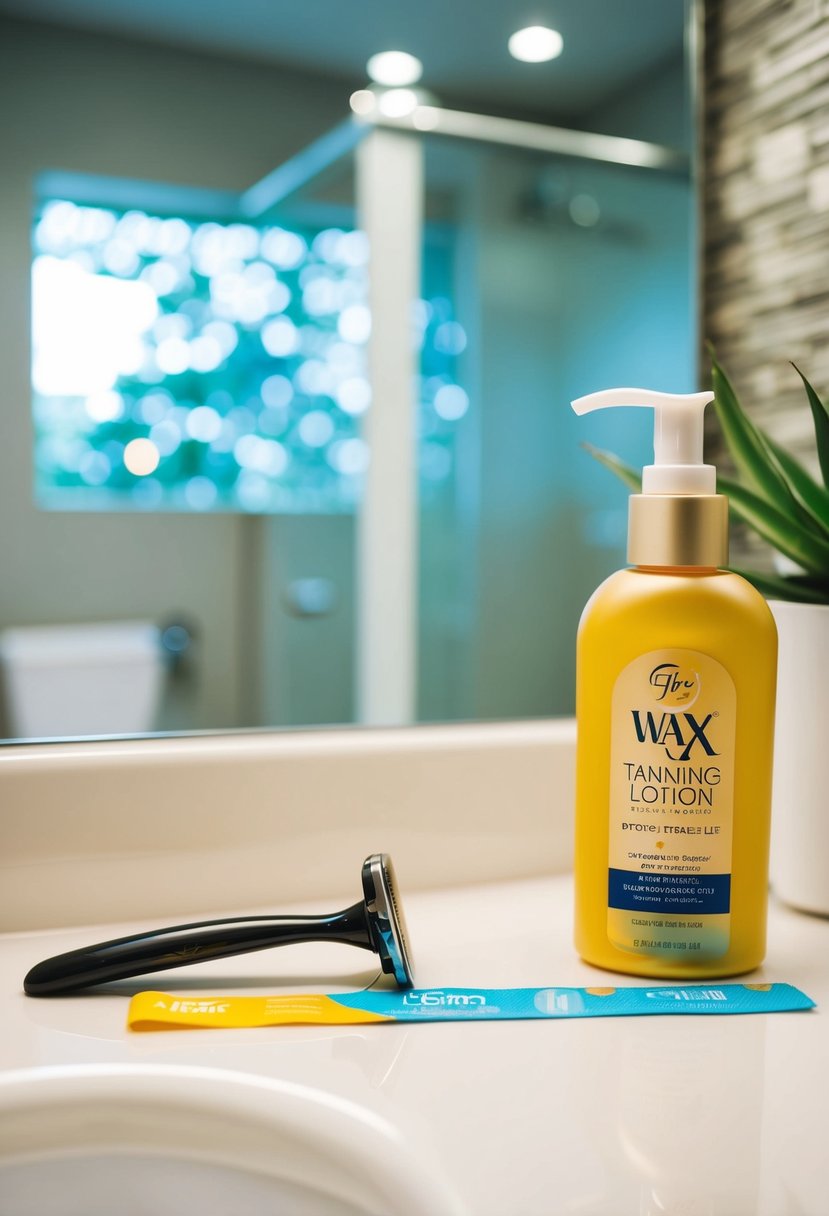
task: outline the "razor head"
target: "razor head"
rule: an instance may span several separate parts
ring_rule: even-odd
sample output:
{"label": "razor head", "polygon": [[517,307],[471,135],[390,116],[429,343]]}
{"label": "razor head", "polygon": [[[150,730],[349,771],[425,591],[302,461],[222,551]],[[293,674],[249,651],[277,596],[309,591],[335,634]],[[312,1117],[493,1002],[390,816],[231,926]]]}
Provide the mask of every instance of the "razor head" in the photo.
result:
{"label": "razor head", "polygon": [[373,854],[366,859],[362,868],[362,882],[369,928],[373,945],[380,958],[383,971],[394,976],[399,987],[412,987],[414,980],[406,928],[393,866],[389,854]]}

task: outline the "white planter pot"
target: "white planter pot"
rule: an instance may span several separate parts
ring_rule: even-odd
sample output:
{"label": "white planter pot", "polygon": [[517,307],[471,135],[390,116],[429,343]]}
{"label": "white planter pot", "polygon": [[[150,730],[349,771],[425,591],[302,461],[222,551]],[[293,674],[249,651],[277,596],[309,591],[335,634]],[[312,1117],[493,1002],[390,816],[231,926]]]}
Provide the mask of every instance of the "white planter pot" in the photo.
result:
{"label": "white planter pot", "polygon": [[775,601],[770,604],[779,632],[779,652],[773,786],[770,873],[772,887],[780,899],[801,910],[829,916],[829,606]]}

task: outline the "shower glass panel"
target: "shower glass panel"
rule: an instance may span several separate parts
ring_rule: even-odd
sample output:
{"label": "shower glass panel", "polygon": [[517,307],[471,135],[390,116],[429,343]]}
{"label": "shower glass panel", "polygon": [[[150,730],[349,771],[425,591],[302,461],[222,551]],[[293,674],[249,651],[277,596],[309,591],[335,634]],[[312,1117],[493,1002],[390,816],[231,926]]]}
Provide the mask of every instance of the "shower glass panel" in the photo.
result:
{"label": "shower glass panel", "polygon": [[[349,721],[358,717],[356,646],[360,611],[358,519],[362,496],[357,490],[353,511],[279,514],[248,521],[249,540],[248,577],[258,585],[253,637],[260,639],[261,664],[250,672],[260,710],[255,719],[267,724],[302,725]],[[452,518],[459,423],[470,402],[459,380],[460,356],[467,338],[455,315],[455,234],[452,225],[430,221],[418,235],[421,272],[418,297],[413,303],[411,330],[415,347],[417,416],[411,423],[418,477],[418,498],[429,519],[440,504],[445,518]],[[334,243],[337,232],[357,232],[354,157],[348,155],[268,212],[264,220],[293,229],[311,225]],[[358,330],[339,335],[363,354],[359,369],[349,371],[350,380],[335,385],[333,394],[322,384],[321,396],[333,395],[335,412],[346,407],[360,434],[374,395],[365,353],[372,322],[363,305]],[[443,643],[430,621],[419,627],[418,646],[435,653]],[[354,455],[366,458],[354,471],[360,482],[369,456],[364,438],[353,443]],[[430,534],[424,546],[425,560],[434,568],[433,552],[440,546],[441,536]],[[336,371],[337,341],[317,356]],[[427,603],[440,605],[445,590],[431,579]],[[450,686],[436,711],[440,717],[460,716],[451,712]],[[362,390],[343,405],[343,388]],[[430,660],[431,669],[439,671],[441,663]]]}
{"label": "shower glass panel", "polygon": [[692,270],[692,191],[688,174],[547,156],[426,136],[426,214],[446,232],[453,248],[452,300],[466,340],[460,358],[460,381],[470,404],[459,423],[452,480],[437,494],[420,496],[419,714],[422,719],[523,717],[573,713],[575,637],[580,611],[598,582],[625,563],[626,490],[580,446],[586,441],[619,453],[638,466],[647,461],[653,424],[644,410],[576,419],[568,407],[571,398],[605,386],[640,385],[675,391],[695,390],[695,324]]}
{"label": "shower glass panel", "polygon": [[[573,709],[574,639],[580,609],[598,581],[624,563],[625,491],[580,445],[586,441],[617,451],[633,463],[645,462],[650,441],[648,416],[573,418],[569,399],[608,384],[640,384],[678,391],[694,389],[693,197],[689,175],[679,167],[645,169],[566,156],[411,130],[381,132],[423,159],[422,215],[409,234],[419,262],[419,286],[399,314],[415,348],[415,383],[392,400],[373,382],[367,350],[385,304],[380,293],[371,317],[362,299],[344,299],[337,288],[344,273],[361,274],[367,174],[359,156],[374,133],[370,127],[320,170],[247,215],[242,198],[234,232],[304,232],[313,258],[297,269],[294,294],[310,319],[296,330],[305,342],[302,365],[267,368],[296,403],[295,439],[351,484],[349,502],[188,503],[190,509],[242,508],[232,561],[240,604],[236,651],[239,725],[302,725],[372,719],[360,707],[361,665],[375,638],[360,628],[368,603],[365,536],[357,525],[367,503],[360,486],[370,458],[371,414],[396,409],[411,434],[409,459],[416,464],[416,544],[407,557],[416,573],[414,600],[415,719],[425,721],[523,717],[567,713]],[[179,729],[187,715],[170,701],[163,724]],[[371,559],[381,576],[389,544]],[[397,273],[397,246],[383,266]],[[385,152],[373,164],[382,185]],[[291,161],[275,175],[296,170]]]}
{"label": "shower glass panel", "polygon": [[[424,154],[423,224],[420,233],[421,288],[412,319],[412,337],[419,351],[412,454],[417,463],[416,717],[420,721],[529,717],[573,713],[575,632],[582,607],[598,582],[625,563],[626,491],[581,445],[591,442],[641,466],[650,451],[651,423],[646,411],[575,418],[569,408],[571,398],[602,387],[630,384],[675,391],[695,390],[695,288],[693,278],[693,193],[689,174],[680,167],[649,169],[495,146],[464,139],[407,132],[396,138],[419,142]],[[352,515],[262,519],[259,537],[263,651],[261,721],[284,724],[358,719],[359,662],[354,656],[361,606],[360,547]],[[320,178],[275,210],[273,222],[357,226],[352,156],[339,161],[335,181]]]}

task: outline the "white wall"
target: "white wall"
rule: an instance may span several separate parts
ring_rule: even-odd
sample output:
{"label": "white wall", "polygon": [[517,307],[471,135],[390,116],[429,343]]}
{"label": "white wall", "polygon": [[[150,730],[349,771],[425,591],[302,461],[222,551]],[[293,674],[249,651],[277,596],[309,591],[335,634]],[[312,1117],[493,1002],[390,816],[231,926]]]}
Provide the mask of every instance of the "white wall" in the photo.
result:
{"label": "white wall", "polygon": [[689,73],[693,69],[685,52],[671,55],[590,112],[583,115],[579,125],[586,129],[650,141],[690,152],[694,145],[692,90],[689,84]]}
{"label": "white wall", "polygon": [[257,709],[249,675],[257,666],[246,583],[251,562],[256,560],[255,521],[232,515],[205,516],[43,512],[33,504],[29,369],[29,273],[33,178],[46,168],[237,190],[245,188],[338,121],[347,113],[348,85],[278,68],[6,19],[0,23],[0,475],[0,626],[186,613],[200,622],[201,638],[195,683],[178,698],[181,716],[171,726],[226,727],[254,721]]}

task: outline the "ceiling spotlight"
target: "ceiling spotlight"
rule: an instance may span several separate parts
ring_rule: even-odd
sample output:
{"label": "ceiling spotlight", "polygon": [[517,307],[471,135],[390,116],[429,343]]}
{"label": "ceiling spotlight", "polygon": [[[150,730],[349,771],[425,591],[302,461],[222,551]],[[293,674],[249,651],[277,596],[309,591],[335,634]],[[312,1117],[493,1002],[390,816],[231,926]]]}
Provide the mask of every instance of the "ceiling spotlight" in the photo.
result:
{"label": "ceiling spotlight", "polygon": [[366,66],[369,78],[379,85],[390,87],[403,87],[412,85],[421,79],[423,68],[422,63],[414,56],[402,51],[388,51],[375,54],[368,61]]}
{"label": "ceiling spotlight", "polygon": [[532,26],[517,31],[509,38],[508,45],[509,52],[514,58],[523,62],[533,63],[544,62],[557,58],[563,50],[563,39],[560,33],[553,29],[541,26]]}

